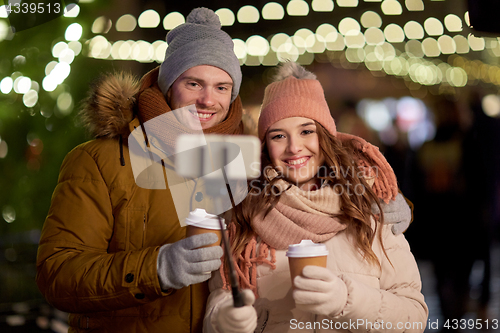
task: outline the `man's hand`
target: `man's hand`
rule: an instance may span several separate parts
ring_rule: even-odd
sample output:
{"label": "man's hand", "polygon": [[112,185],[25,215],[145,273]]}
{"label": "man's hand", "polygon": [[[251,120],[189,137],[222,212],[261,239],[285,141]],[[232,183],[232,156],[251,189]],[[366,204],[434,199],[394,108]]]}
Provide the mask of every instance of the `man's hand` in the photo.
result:
{"label": "man's hand", "polygon": [[[391,231],[392,229],[393,234],[397,235],[401,234],[406,231],[410,224],[412,216],[412,213],[410,207],[401,193],[398,193],[395,199],[396,200],[392,200],[387,204],[381,200],[380,205],[384,214],[384,223],[388,224],[392,224]],[[380,212],[377,205],[374,203],[372,206],[372,212],[375,214],[380,214]]]}
{"label": "man's hand", "polygon": [[220,246],[216,246],[201,248],[203,246],[215,243],[218,239],[217,235],[213,233],[204,233],[206,234],[195,235],[181,240],[175,243],[163,245],[160,249],[157,260],[157,272],[162,290],[166,290],[170,288],[180,289],[187,286],[205,281],[209,279],[212,271],[216,270],[220,267],[223,251]]}
{"label": "man's hand", "polygon": [[257,323],[257,314],[253,304],[255,300],[255,296],[251,290],[247,289],[242,290],[242,294],[244,305],[243,307],[235,308],[233,305],[233,299],[232,297],[226,300],[221,306],[217,314],[217,327],[220,332],[225,333],[251,333],[256,329]]}

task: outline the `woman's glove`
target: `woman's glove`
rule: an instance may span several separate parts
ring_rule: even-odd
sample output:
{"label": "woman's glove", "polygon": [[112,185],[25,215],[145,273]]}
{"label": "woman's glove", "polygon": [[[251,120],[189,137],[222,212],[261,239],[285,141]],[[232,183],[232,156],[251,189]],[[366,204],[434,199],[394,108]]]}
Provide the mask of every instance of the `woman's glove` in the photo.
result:
{"label": "woman's glove", "polygon": [[162,290],[166,290],[172,288],[177,289],[208,280],[211,276],[211,272],[218,269],[221,265],[221,258],[223,254],[223,249],[219,246],[200,248],[200,247],[214,243],[219,239],[215,233],[204,233],[206,234],[195,235],[181,240],[171,244],[164,245],[160,248],[157,260],[157,272]]}
{"label": "woman's glove", "polygon": [[241,291],[244,304],[244,307],[235,308],[233,304],[233,299],[232,297],[223,302],[217,313],[217,319],[216,317],[218,331],[224,333],[249,333],[255,331],[257,324],[257,313],[253,305],[255,297],[252,291],[247,289]]}
{"label": "woman's glove", "polygon": [[[394,235],[398,235],[403,233],[409,226],[411,221],[412,215],[411,209],[402,194],[399,192],[395,199],[396,200],[392,200],[387,204],[381,200],[380,205],[384,214],[384,223],[388,224],[392,224],[391,229]],[[372,213],[379,214],[380,212],[377,205],[374,203],[372,206]]]}
{"label": "woman's glove", "polygon": [[305,266],[301,275],[296,276],[293,282],[296,289],[292,292],[297,308],[310,313],[329,316],[334,316],[340,313],[344,308],[347,302],[347,288],[344,282],[328,269],[323,267],[315,266]]}

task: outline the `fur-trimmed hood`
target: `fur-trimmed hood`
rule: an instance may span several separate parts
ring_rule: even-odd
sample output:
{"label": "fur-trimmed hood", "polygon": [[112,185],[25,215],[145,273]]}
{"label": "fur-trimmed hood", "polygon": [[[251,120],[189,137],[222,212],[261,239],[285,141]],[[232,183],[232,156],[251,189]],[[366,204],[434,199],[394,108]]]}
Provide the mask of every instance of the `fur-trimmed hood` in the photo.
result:
{"label": "fur-trimmed hood", "polygon": [[118,72],[103,75],[93,83],[87,97],[83,102],[82,108],[79,113],[81,123],[93,138],[113,138],[122,135],[129,135],[129,124],[134,117],[134,111],[135,97],[139,90],[140,86],[139,79],[133,75],[128,73]]}

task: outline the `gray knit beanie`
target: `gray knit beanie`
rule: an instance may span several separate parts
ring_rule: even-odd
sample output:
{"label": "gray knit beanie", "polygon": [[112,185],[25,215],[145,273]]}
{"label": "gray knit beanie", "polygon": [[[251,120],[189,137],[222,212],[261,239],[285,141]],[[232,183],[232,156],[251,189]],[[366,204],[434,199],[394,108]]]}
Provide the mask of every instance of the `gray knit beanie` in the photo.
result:
{"label": "gray knit beanie", "polygon": [[234,45],[230,36],[225,32],[221,30],[221,24],[218,16],[211,9],[201,7],[193,9],[187,18],[185,23],[176,27],[167,34],[167,41],[168,45],[164,61],[160,67],[158,79],[158,83],[162,93],[166,96],[167,92],[176,79],[184,72],[193,67],[201,65],[209,65],[217,67],[225,71],[231,76],[233,83],[231,98],[232,103],[235,99],[239,92],[242,76],[239,61],[234,52]]}

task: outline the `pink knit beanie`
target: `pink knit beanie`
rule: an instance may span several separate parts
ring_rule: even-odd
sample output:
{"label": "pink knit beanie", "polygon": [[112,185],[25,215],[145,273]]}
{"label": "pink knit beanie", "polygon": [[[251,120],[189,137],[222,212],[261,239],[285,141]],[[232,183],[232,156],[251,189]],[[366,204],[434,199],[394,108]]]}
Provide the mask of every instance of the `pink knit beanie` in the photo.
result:
{"label": "pink knit beanie", "polygon": [[325,98],[323,89],[320,82],[317,80],[315,75],[294,62],[287,62],[280,66],[274,82],[270,84],[266,87],[258,125],[258,136],[262,142],[265,138],[266,133],[270,126],[280,120],[292,117],[303,117],[315,120],[328,130],[332,135],[336,136],[336,127]]}

